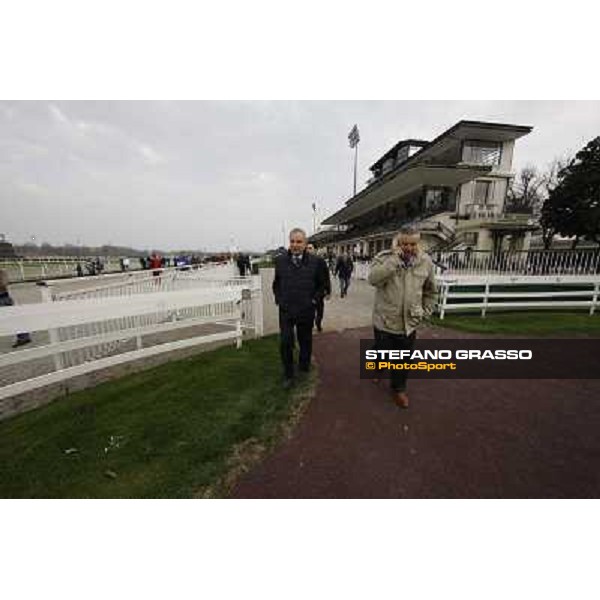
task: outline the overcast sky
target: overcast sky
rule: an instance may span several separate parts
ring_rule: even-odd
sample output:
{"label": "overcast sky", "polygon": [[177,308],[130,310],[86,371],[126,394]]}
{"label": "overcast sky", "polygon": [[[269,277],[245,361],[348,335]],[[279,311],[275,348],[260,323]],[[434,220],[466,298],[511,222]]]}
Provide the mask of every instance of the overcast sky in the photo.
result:
{"label": "overcast sky", "polygon": [[242,249],[261,250],[283,243],[282,227],[300,226],[312,231],[312,202],[317,204],[319,220],[341,207],[352,194],[353,156],[346,137],[354,122],[360,129],[358,188],[362,188],[369,176],[368,166],[401,138],[432,139],[461,119],[482,120],[534,126],[533,133],[517,141],[514,160],[516,170],[528,163],[543,168],[555,157],[572,154],[600,132],[600,102],[509,101],[472,101],[206,102],[10,102],[0,102],[0,229],[14,244],[28,241],[96,245],[108,243],[144,249],[229,249],[233,244]]}

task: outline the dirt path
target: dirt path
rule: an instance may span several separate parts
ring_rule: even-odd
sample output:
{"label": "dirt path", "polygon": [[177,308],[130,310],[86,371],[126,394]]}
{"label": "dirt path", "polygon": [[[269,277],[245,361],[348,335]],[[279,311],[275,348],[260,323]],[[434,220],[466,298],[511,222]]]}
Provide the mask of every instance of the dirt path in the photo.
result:
{"label": "dirt path", "polygon": [[[359,340],[370,337],[370,328],[328,332],[315,337],[315,358],[319,366],[321,379],[316,395],[293,438],[240,480],[233,495],[242,498],[491,498],[599,497],[600,490],[600,380],[496,380],[428,381],[423,379],[410,381],[411,409],[401,412],[390,400],[386,384],[375,385],[358,377],[356,362]],[[420,337],[467,337],[447,330],[424,330]]]}

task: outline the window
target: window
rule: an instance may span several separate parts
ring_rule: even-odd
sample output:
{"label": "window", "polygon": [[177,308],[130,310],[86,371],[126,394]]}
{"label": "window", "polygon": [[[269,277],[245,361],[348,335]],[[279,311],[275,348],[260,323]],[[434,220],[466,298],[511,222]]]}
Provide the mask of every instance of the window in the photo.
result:
{"label": "window", "polygon": [[394,167],[395,162],[393,157],[385,160],[383,164],[382,169],[383,173],[387,173],[389,171]]}
{"label": "window", "polygon": [[465,141],[463,148],[463,162],[472,164],[493,165],[497,165],[500,163],[501,149],[501,144],[497,142],[481,141]]}
{"label": "window", "polygon": [[425,211],[431,211],[442,210],[444,203],[444,188],[427,188],[425,194]]}
{"label": "window", "polygon": [[474,202],[478,204],[487,204],[491,199],[492,181],[475,181]]}
{"label": "window", "polygon": [[466,245],[471,246],[475,246],[477,245],[478,237],[478,232],[465,232],[463,235],[463,240]]}

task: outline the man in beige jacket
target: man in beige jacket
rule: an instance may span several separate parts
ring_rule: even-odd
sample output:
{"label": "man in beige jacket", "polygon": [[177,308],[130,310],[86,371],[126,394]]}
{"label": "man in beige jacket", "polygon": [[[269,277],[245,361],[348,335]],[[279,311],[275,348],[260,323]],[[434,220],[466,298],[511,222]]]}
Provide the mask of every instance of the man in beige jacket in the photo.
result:
{"label": "man in beige jacket", "polygon": [[[416,336],[416,328],[433,313],[437,299],[437,290],[433,263],[429,256],[419,247],[420,235],[417,229],[405,226],[394,238],[392,248],[378,254],[371,265],[368,282],[376,288],[373,316],[373,323],[376,348],[382,350],[412,350]],[[409,400],[406,391],[407,372],[400,370],[393,370],[391,376],[391,385],[394,401],[402,408],[408,408]]]}

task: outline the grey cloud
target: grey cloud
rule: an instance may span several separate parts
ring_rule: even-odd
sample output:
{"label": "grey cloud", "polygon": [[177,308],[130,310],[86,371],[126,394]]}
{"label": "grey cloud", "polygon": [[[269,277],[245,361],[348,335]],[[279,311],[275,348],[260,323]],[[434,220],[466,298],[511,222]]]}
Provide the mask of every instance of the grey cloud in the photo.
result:
{"label": "grey cloud", "polygon": [[355,122],[361,130],[358,183],[362,187],[369,176],[368,167],[397,140],[406,137],[431,139],[461,119],[500,121],[535,126],[534,132],[516,143],[515,168],[530,163],[542,167],[558,155],[571,154],[600,132],[600,102],[494,101],[258,102],[89,102],[40,101],[34,102],[0,102],[0,230],[17,243],[32,238],[57,243],[82,241],[89,244],[115,243],[143,248],[195,248],[220,249],[228,247],[232,238],[239,247],[261,249],[282,241],[282,223],[312,229],[311,203],[316,201],[320,216],[338,209],[351,194],[353,155],[347,144],[347,133]]}

